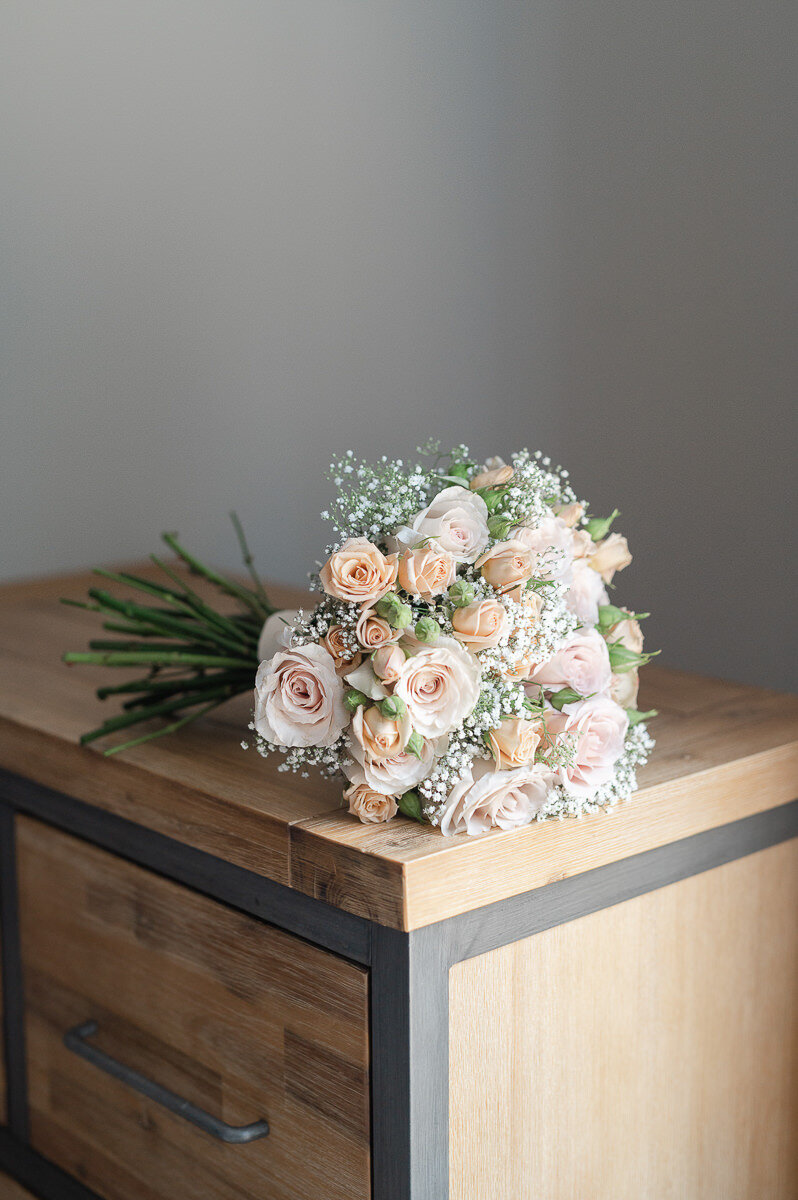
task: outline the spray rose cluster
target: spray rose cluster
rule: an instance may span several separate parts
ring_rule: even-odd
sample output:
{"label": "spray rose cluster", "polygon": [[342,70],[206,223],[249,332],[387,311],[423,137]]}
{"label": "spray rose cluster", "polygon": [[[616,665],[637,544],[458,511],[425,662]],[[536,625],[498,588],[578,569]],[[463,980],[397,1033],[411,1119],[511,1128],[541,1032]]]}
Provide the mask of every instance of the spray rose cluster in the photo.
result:
{"label": "spray rose cluster", "polygon": [[642,616],[611,604],[608,590],[616,574],[632,561],[625,538],[611,529],[616,516],[593,517],[568,483],[568,473],[536,452],[476,464],[463,446],[445,455],[432,445],[433,465],[359,464],[351,452],[330,466],[338,497],[330,514],[338,535],[315,582],[323,594],[315,609],[270,616],[261,635],[252,727],[260,753],[283,752],[282,769],[303,770],[311,765],[344,778],[343,798],[362,822],[385,822],[400,812],[450,835],[512,829],[549,816],[578,815],[626,798],[636,787],[635,771],[653,745],[637,703],[639,669],[652,656],[643,652]]}

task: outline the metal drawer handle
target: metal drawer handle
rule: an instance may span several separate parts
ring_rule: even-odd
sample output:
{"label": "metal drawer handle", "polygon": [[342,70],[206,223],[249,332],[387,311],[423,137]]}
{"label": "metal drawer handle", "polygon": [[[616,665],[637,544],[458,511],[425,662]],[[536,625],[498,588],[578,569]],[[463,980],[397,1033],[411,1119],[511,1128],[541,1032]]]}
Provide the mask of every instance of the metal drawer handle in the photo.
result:
{"label": "metal drawer handle", "polygon": [[99,1026],[95,1020],[89,1020],[66,1032],[63,1037],[63,1043],[67,1049],[156,1103],[225,1143],[234,1144],[246,1144],[269,1134],[269,1125],[264,1119],[245,1126],[231,1126],[108,1055],[85,1040],[97,1034]]}

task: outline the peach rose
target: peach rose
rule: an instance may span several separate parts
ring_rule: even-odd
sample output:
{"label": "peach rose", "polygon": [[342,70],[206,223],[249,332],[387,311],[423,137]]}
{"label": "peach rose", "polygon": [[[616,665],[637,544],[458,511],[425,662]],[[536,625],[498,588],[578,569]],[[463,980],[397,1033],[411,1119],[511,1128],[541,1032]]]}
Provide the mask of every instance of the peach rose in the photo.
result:
{"label": "peach rose", "polygon": [[607,639],[608,643],[618,643],[638,654],[643,652],[644,639],[640,623],[635,619],[630,617],[619,622],[610,629]]}
{"label": "peach rose", "polygon": [[450,732],[472,711],[479,697],[481,682],[481,670],[476,660],[454,639],[440,638],[436,645],[423,648],[406,660],[395,688],[395,694],[405,701],[414,729],[423,737],[434,738]]}
{"label": "peach rose", "polygon": [[365,755],[374,761],[394,756],[404,750],[412,730],[410,719],[406,713],[400,718],[386,718],[376,706],[359,706],[352,719],[351,733],[363,749]]}
{"label": "peach rose", "polygon": [[628,718],[623,708],[607,696],[597,696],[564,707],[561,714],[553,711],[546,714],[546,727],[551,735],[561,740],[568,739],[574,746],[573,761],[558,770],[559,780],[566,789],[575,795],[587,798],[594,796],[597,790],[612,779],[614,766],[623,752],[628,723]]}
{"label": "peach rose", "polygon": [[395,684],[405,661],[405,655],[401,648],[395,644],[381,646],[372,656],[372,666],[376,675],[383,684],[389,686]]}
{"label": "peach rose", "polygon": [[398,570],[398,583],[404,590],[412,595],[428,600],[446,591],[456,578],[456,563],[451,553],[436,546],[406,550],[399,559]]}
{"label": "peach rose", "polygon": [[536,668],[532,675],[533,681],[549,690],[556,691],[568,686],[583,696],[605,692],[609,689],[612,675],[606,642],[595,629],[576,631],[551,659]]}
{"label": "peach rose", "polygon": [[518,682],[528,680],[537,667],[536,661],[531,652],[516,659],[513,663],[512,667],[504,667],[502,673],[509,681]]}
{"label": "peach rose", "polygon": [[554,778],[541,764],[529,765],[512,770],[494,770],[492,765],[485,760],[475,759],[465,776],[455,785],[449,795],[441,820],[440,830],[446,837],[462,832],[472,835],[483,833],[494,827],[506,830],[518,828],[529,823],[546,801]]}
{"label": "peach rose", "polygon": [[355,632],[359,643],[367,650],[375,650],[394,641],[400,635],[385,620],[377,615],[372,607],[368,606],[362,610],[355,627]]}
{"label": "peach rose", "polygon": [[594,544],[588,532],[583,529],[577,530],[573,528],[571,545],[574,562],[590,558],[594,551]]}
{"label": "peach rose", "polygon": [[455,637],[469,648],[475,650],[498,645],[508,628],[508,614],[503,604],[496,599],[487,599],[480,601],[476,601],[462,608],[456,608],[452,616],[452,623]]}
{"label": "peach rose", "polygon": [[525,765],[533,760],[542,736],[543,726],[541,721],[522,718],[504,718],[498,726],[489,731],[488,737],[489,747],[494,758],[497,770],[511,770]]}
{"label": "peach rose", "polygon": [[575,502],[570,504],[561,506],[555,510],[556,515],[565,522],[568,527],[573,529],[579,522],[584,514],[584,506],[579,503]]}
{"label": "peach rose", "polygon": [[429,774],[435,764],[436,745],[432,741],[422,741],[421,753],[417,756],[405,750],[383,759],[373,759],[366,754],[361,744],[355,740],[350,747],[352,761],[343,765],[344,774],[354,783],[364,783],[378,792],[396,797],[413,788]]}
{"label": "peach rose", "polygon": [[612,675],[610,694],[613,700],[624,709],[637,707],[639,684],[639,673],[637,668],[623,673]]}
{"label": "peach rose", "polygon": [[254,722],[257,732],[268,741],[279,746],[328,746],[335,742],[349,722],[349,716],[343,702],[344,688],[336,673],[334,659],[322,645],[311,644],[277,652],[271,659],[261,663],[256,674]]}
{"label": "peach rose", "polygon": [[607,538],[596,544],[594,552],[589,559],[591,567],[600,574],[606,583],[610,583],[616,571],[623,569],[631,563],[633,557],[629,551],[626,538],[616,533],[611,533]]}
{"label": "peach rose", "polygon": [[438,548],[448,551],[457,563],[473,563],[487,545],[489,539],[487,505],[482,497],[462,486],[451,486],[441,491],[426,508],[420,511],[413,519],[410,526],[400,527],[392,541],[400,548],[412,548],[427,540],[434,540]]}
{"label": "peach rose", "polygon": [[343,601],[367,605],[372,604],[383,597],[395,584],[397,573],[397,555],[384,556],[378,547],[364,538],[348,539],[341,549],[333,554],[320,572],[320,578],[325,592]]}
{"label": "peach rose", "polygon": [[518,539],[496,543],[478,559],[476,565],[480,568],[483,578],[500,593],[505,593],[517,588],[531,577],[533,570],[533,557],[528,547]]}
{"label": "peach rose", "polygon": [[342,625],[332,625],[320,643],[328,650],[335,662],[336,673],[340,676],[357,668],[363,660],[363,654],[358,650],[352,650],[344,635]]}
{"label": "peach rose", "polygon": [[364,783],[350,784],[344,791],[343,796],[349,803],[349,812],[356,817],[363,823],[382,823],[391,820],[396,814],[398,810],[395,798],[383,794],[371,788]]}
{"label": "peach rose", "polygon": [[609,597],[601,577],[588,563],[583,557],[574,561],[571,584],[565,596],[565,605],[577,618],[582,625],[595,625],[599,618],[598,605],[609,604]]}
{"label": "peach rose", "polygon": [[472,490],[489,487],[499,487],[507,484],[512,480],[514,473],[514,468],[506,464],[483,471],[472,478],[469,485]]}

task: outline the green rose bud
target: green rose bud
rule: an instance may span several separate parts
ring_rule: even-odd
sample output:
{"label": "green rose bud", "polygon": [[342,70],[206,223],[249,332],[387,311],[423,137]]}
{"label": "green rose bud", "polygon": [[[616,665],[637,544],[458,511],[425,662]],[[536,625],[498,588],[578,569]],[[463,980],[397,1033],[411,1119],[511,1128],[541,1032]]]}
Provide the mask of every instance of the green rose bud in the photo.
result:
{"label": "green rose bud", "polygon": [[404,715],[406,711],[406,706],[404,701],[398,696],[390,696],[378,702],[377,706],[384,717],[388,719],[395,719]]}
{"label": "green rose bud", "polygon": [[414,730],[411,734],[404,749],[418,758],[421,758],[423,747],[423,740],[419,734]]}
{"label": "green rose bud", "polygon": [[612,671],[616,674],[621,674],[646,665],[652,658],[658,655],[660,651],[645,653],[638,653],[625,646],[620,642],[610,642],[607,647]]}
{"label": "green rose bud", "polygon": [[505,540],[510,532],[513,524],[509,519],[498,515],[494,515],[488,518],[488,529],[491,536],[497,540]]}
{"label": "green rose bud", "polygon": [[346,708],[350,713],[354,714],[359,707],[368,704],[368,697],[360,691],[354,688],[349,688],[344,695],[344,704]]}
{"label": "green rose bud", "polygon": [[399,810],[405,815],[419,822],[424,822],[420,797],[415,791],[408,791],[401,796],[397,803]]}
{"label": "green rose bud", "polygon": [[452,584],[448,590],[449,598],[456,607],[465,607],[474,601],[475,595],[475,590],[472,584],[464,580],[458,580]]}
{"label": "green rose bud", "polygon": [[620,515],[619,510],[615,509],[609,517],[604,518],[592,517],[585,522],[584,527],[588,532],[591,538],[595,542],[600,541],[606,537],[616,517]]}
{"label": "green rose bud", "polygon": [[435,619],[430,616],[426,616],[419,619],[416,623],[414,631],[417,640],[425,644],[434,644],[438,639],[440,635],[440,627]]}
{"label": "green rose bud", "polygon": [[409,606],[403,603],[397,593],[389,592],[375,604],[376,613],[385,620],[395,629],[405,628],[412,621],[412,612]]}

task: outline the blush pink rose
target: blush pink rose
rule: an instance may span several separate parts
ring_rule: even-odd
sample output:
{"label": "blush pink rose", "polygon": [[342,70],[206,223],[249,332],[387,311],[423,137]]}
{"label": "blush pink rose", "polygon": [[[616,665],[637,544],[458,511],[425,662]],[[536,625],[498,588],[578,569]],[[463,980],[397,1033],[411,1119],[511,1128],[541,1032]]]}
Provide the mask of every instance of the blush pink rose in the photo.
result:
{"label": "blush pink rose", "polygon": [[598,607],[609,603],[609,597],[601,577],[588,563],[584,558],[574,560],[571,583],[565,597],[566,606],[577,618],[582,625],[596,625],[599,618]]}
{"label": "blush pink rose", "polygon": [[447,837],[461,832],[471,835],[484,833],[494,827],[504,830],[514,829],[529,824],[545,802],[555,777],[540,764],[524,766],[513,770],[495,770],[492,762],[476,758],[463,778],[456,783],[449,795],[441,820],[441,832]]}
{"label": "blush pink rose", "polygon": [[610,686],[612,673],[606,643],[595,629],[576,631],[552,658],[537,667],[530,677],[533,682],[549,690],[556,691],[568,686],[583,696],[607,692]]}
{"label": "blush pink rose", "polygon": [[572,764],[563,767],[557,772],[559,780],[568,791],[583,798],[591,798],[599,788],[612,779],[615,764],[623,752],[625,738],[629,723],[627,714],[616,702],[606,696],[598,696],[565,706],[561,714],[553,711],[546,714],[545,721],[549,734],[559,740],[569,739],[575,748]]}
{"label": "blush pink rose", "polygon": [[436,750],[444,748],[424,739],[419,756],[404,750],[385,758],[376,759],[367,754],[360,743],[354,740],[349,748],[353,760],[343,765],[344,774],[353,784],[361,783],[383,794],[396,797],[411,789],[428,776],[435,764]]}
{"label": "blush pink rose", "polygon": [[277,652],[271,659],[261,663],[256,676],[254,721],[256,729],[266,740],[279,746],[328,746],[335,742],[350,720],[343,701],[344,688],[336,673],[335,660],[322,645],[311,644]]}

